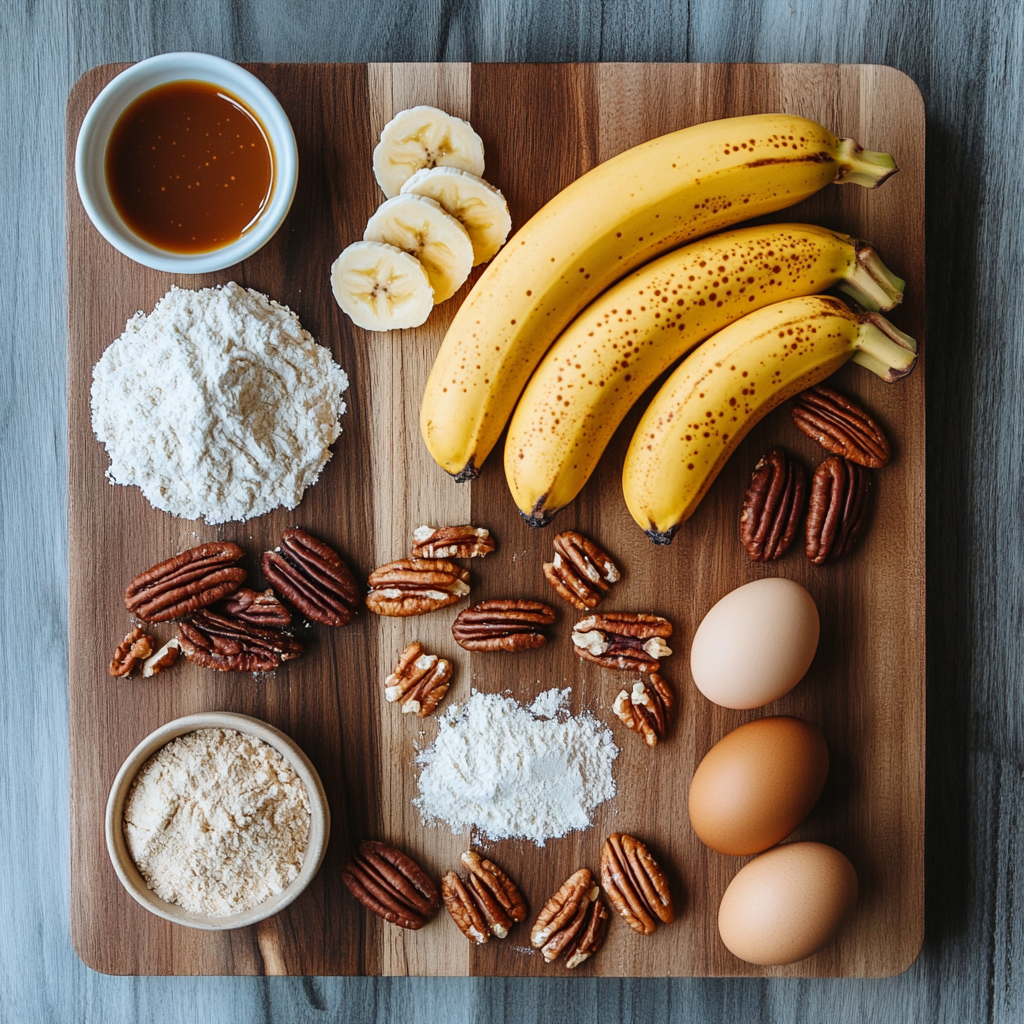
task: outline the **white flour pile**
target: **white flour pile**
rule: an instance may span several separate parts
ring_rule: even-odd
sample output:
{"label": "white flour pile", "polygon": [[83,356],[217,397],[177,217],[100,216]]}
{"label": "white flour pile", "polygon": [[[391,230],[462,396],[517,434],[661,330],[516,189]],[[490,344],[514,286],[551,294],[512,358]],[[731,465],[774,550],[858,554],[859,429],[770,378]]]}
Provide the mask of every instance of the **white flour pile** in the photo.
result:
{"label": "white flour pile", "polygon": [[124,807],[124,835],[132,857],[148,885],[158,896],[196,914],[223,917],[255,906],[283,890],[299,874],[307,844],[310,818],[308,794],[301,779],[277,750],[257,738],[225,729],[201,729],[173,740],[145,763],[132,785]]}
{"label": "white flour pile", "polygon": [[108,347],[93,369],[92,424],[112,463],[106,473],[112,484],[137,485],[153,506],[182,517],[216,523],[247,520],[281,505],[293,509],[331,456],[329,446],[338,438],[348,379],[327,348],[318,345],[287,307],[234,283],[197,291],[172,287],[150,314],[138,313],[128,323],[123,334]]}
{"label": "white flour pile", "polygon": [[425,821],[442,820],[456,833],[472,826],[491,840],[513,837],[530,839],[539,846],[570,831],[588,828],[594,807],[616,795],[611,767],[618,753],[609,729],[589,714],[573,717],[564,712],[569,690],[550,690],[540,695],[529,709],[509,697],[475,692],[463,707],[454,706],[439,719],[439,733],[435,742],[415,759],[421,768],[418,798],[414,801]]}

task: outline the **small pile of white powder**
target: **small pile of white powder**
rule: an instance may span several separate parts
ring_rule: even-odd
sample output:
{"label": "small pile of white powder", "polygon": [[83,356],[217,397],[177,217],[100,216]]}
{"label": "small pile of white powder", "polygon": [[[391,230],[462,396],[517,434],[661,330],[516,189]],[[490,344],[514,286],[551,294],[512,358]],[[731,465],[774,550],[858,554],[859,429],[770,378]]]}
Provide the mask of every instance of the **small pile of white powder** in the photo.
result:
{"label": "small pile of white powder", "polygon": [[150,889],[166,901],[175,903],[194,914],[224,916],[254,907],[281,891],[299,875],[308,840],[310,814],[308,794],[301,779],[277,750],[258,739],[229,729],[201,729],[173,740],[145,763],[132,784],[124,808],[124,833],[130,854]]}
{"label": "small pile of white powder", "polygon": [[422,752],[413,762],[421,767],[418,798],[414,801],[425,821],[442,820],[456,833],[472,827],[491,840],[522,836],[543,847],[546,840],[589,827],[594,807],[616,795],[612,767],[618,752],[609,729],[589,714],[573,717],[565,713],[565,703],[570,691],[553,689],[541,694],[528,709],[510,697],[474,692],[464,707],[454,706],[439,719],[439,733],[433,745]]}
{"label": "small pile of white powder", "polygon": [[197,291],[172,287],[149,315],[139,311],[128,323],[123,334],[108,347],[93,369],[92,426],[112,461],[106,475],[113,484],[137,485],[153,506],[182,517],[216,523],[247,520],[281,505],[293,509],[331,456],[329,446],[338,438],[348,379],[326,348],[317,344],[292,311],[261,294],[233,283]]}

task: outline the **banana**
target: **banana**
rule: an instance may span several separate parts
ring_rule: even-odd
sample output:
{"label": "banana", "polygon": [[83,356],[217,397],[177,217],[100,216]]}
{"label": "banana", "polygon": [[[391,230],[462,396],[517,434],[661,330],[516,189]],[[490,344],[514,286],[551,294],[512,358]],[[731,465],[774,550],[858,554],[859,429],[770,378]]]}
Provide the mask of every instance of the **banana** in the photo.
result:
{"label": "banana", "polygon": [[789,114],[761,114],[706,123],[677,131],[626,151],[592,169],[559,193],[518,231],[483,273],[453,320],[432,368],[421,407],[421,431],[428,450],[441,467],[461,480],[473,478],[500,435],[527,380],[548,347],[578,312],[612,283],[664,251],[737,222],[791,206],[832,182],[852,182],[873,188],[896,171],[889,155],[864,151],[851,140],[841,140],[813,121]]}
{"label": "banana", "polygon": [[376,179],[386,197],[391,198],[399,194],[402,184],[417,170],[441,165],[455,167],[479,176],[484,172],[484,150],[482,140],[469,123],[432,106],[421,105],[401,111],[385,125],[373,154],[373,168]]}
{"label": "banana", "polygon": [[501,192],[479,177],[453,167],[438,166],[417,171],[401,187],[401,194],[412,193],[428,197],[436,201],[465,227],[473,246],[475,265],[489,261],[505,243],[511,228],[511,220],[507,204]]}
{"label": "banana", "polygon": [[839,299],[823,296],[792,298],[755,311],[721,330],[685,359],[664,384],[644,414],[631,441],[623,467],[623,491],[630,513],[655,544],[668,544],[681,524],[692,514],[722,467],[750,429],[767,413],[793,395],[827,377],[848,360],[858,361],[890,383],[910,373],[916,361],[917,343],[876,313],[854,313]]}
{"label": "banana", "polygon": [[336,301],[356,325],[368,330],[381,331],[419,326],[427,319],[434,305],[433,291],[425,270],[418,259],[391,245],[370,241],[361,241],[348,246],[338,257],[331,268],[331,284]]}
{"label": "banana", "polygon": [[379,206],[368,222],[363,240],[388,243],[419,259],[432,285],[434,304],[439,303],[453,295],[466,280],[473,265],[473,246],[466,229],[434,200],[423,196],[408,194],[389,199]]}
{"label": "banana", "polygon": [[533,374],[512,416],[504,451],[505,474],[514,499],[527,522],[541,527],[580,492],[626,413],[663,371],[697,344],[746,313],[790,297],[814,294],[837,285],[870,309],[890,309],[901,300],[903,283],[888,271],[870,246],[837,232],[809,225],[781,224],[735,230],[694,243],[653,261],[609,289],[584,310],[559,337]]}

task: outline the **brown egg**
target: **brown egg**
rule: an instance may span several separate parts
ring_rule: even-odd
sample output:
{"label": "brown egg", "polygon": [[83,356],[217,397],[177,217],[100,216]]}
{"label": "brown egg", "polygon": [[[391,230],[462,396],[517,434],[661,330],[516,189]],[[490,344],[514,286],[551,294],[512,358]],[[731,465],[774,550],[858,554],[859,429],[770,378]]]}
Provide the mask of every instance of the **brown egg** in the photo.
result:
{"label": "brown egg", "polygon": [[718,852],[735,855],[758,853],[780,842],[804,820],[818,799],[826,781],[829,762],[828,749],[819,728],[802,719],[780,716],[758,719],[729,732],[705,756],[695,772],[689,792],[689,814],[693,828],[704,843]]}
{"label": "brown egg", "polygon": [[733,879],[723,896],[719,912],[719,932],[726,947],[741,960],[760,965],[785,965],[804,959],[827,945],[854,911],[858,893],[857,875],[850,861],[839,851],[829,846],[812,842],[799,842],[776,847],[750,861]]}

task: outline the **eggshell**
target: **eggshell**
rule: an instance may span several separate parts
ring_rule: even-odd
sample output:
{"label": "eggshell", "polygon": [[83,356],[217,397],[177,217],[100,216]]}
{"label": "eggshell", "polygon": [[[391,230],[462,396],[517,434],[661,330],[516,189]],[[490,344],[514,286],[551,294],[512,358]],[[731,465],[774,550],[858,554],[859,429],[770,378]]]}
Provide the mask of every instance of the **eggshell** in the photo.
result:
{"label": "eggshell", "polygon": [[690,657],[691,670],[695,684],[708,699],[722,706],[735,709],[757,708],[776,700],[791,690],[806,673],[815,655],[819,637],[819,617],[813,598],[799,583],[783,578],[766,578],[742,586],[732,591],[714,605],[701,622],[694,636]]}
{"label": "eggshell", "polygon": [[706,754],[694,774],[689,791],[689,816],[695,832],[706,845],[723,854],[742,855],[761,852],[785,838],[805,819],[820,796],[827,777],[829,761],[828,748],[818,727],[795,717],[776,716],[754,720],[728,733]]}
{"label": "eggshell", "polygon": [[759,965],[785,965],[804,959],[826,946],[854,911],[858,893],[858,879],[852,864],[841,852],[829,846],[813,842],[799,842],[776,847],[752,860],[736,874],[722,898],[718,917],[720,935],[727,948],[740,959]]}

